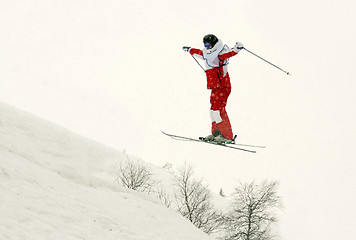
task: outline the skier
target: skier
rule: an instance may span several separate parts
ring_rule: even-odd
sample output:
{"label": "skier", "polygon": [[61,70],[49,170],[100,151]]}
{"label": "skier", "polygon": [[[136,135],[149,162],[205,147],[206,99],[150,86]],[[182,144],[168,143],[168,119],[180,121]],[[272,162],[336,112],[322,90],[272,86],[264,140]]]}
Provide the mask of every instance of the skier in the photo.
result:
{"label": "skier", "polygon": [[234,137],[228,115],[225,109],[231,90],[230,78],[227,69],[228,61],[230,57],[234,56],[243,49],[243,44],[239,42],[231,49],[220,40],[214,34],[209,34],[204,36],[203,41],[205,48],[202,50],[185,46],[183,48],[184,51],[205,61],[206,68],[207,88],[211,89],[210,104],[211,102],[210,115],[212,125],[211,134],[203,139],[206,141],[215,141],[225,143],[234,143]]}

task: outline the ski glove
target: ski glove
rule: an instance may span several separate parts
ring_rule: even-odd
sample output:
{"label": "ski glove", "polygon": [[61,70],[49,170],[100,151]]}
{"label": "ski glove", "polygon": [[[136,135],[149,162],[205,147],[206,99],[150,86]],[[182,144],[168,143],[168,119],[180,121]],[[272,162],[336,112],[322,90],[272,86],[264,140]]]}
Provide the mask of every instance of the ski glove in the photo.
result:
{"label": "ski glove", "polygon": [[235,46],[234,45],[234,49],[237,53],[243,49],[243,44],[241,42],[237,42]]}
{"label": "ski glove", "polygon": [[189,52],[191,48],[192,47],[185,46],[184,45],[182,49],[184,50],[182,51]]}

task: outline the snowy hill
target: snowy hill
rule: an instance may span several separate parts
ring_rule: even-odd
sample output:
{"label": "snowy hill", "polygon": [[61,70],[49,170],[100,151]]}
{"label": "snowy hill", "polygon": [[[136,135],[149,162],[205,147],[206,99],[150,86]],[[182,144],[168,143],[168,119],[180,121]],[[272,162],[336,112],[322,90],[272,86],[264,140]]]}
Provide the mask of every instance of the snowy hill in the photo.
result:
{"label": "snowy hill", "polygon": [[[115,182],[117,171],[117,165],[126,155],[95,142],[70,132],[60,127],[4,104],[0,103],[0,210],[1,214],[0,225],[0,240],[21,239],[109,239],[135,240],[140,239],[150,240],[185,239],[204,240],[210,238],[196,228],[187,220],[164,206],[157,200],[146,195],[127,190],[121,187]],[[165,170],[155,168],[156,172]]]}

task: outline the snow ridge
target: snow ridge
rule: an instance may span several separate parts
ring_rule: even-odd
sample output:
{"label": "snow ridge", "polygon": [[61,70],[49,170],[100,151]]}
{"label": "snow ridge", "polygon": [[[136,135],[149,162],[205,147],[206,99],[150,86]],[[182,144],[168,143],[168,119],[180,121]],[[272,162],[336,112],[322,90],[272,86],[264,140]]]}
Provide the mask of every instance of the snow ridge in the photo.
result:
{"label": "snow ridge", "polygon": [[[0,210],[2,217],[0,221],[0,239],[95,239],[150,240],[185,239],[204,240],[210,238],[192,225],[189,221],[163,205],[159,201],[147,195],[130,191],[119,186],[116,182],[117,164],[127,156],[123,153],[96,142],[85,138],[49,122],[0,102],[0,197],[1,201]],[[155,172],[166,171],[156,167]]]}

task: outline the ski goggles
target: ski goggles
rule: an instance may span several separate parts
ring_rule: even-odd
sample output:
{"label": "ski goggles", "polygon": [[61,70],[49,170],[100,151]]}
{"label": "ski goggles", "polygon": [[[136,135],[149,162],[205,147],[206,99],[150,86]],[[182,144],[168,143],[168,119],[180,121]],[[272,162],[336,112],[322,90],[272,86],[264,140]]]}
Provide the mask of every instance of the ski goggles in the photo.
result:
{"label": "ski goggles", "polygon": [[205,42],[204,44],[205,48],[206,46],[207,48],[211,46],[212,45],[208,42]]}

